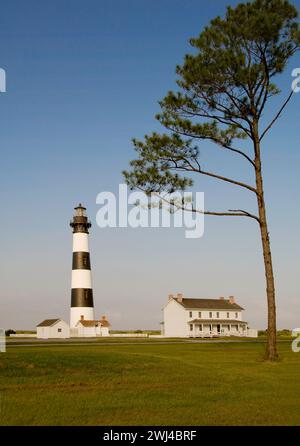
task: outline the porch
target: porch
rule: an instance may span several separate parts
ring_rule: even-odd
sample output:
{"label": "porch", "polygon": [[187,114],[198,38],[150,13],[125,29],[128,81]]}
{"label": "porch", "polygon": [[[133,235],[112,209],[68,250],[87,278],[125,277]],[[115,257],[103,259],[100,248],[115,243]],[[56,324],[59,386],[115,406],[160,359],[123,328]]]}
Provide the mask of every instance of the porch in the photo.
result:
{"label": "porch", "polygon": [[247,336],[247,322],[243,321],[235,320],[230,320],[210,319],[204,320],[200,319],[196,319],[188,322],[188,337],[198,337],[202,338],[207,337],[212,337],[235,336]]}

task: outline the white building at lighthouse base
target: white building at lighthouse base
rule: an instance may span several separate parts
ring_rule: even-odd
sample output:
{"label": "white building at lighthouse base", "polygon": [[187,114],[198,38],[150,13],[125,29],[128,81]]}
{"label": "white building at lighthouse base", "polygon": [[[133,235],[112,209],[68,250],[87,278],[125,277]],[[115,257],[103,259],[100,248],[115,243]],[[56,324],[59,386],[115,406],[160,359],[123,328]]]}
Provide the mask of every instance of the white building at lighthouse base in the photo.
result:
{"label": "white building at lighthouse base", "polygon": [[68,324],[61,319],[57,318],[55,319],[47,319],[43,321],[37,325],[37,338],[42,339],[54,339],[56,338],[65,339],[70,337],[70,328]]}
{"label": "white building at lighthouse base", "polygon": [[71,337],[105,337],[110,336],[109,330],[110,328],[110,324],[104,315],[100,320],[87,320],[82,317],[77,323],[75,328],[71,328]]}
{"label": "white building at lighthouse base", "polygon": [[85,337],[106,337],[110,336],[110,329],[111,325],[104,315],[100,320],[87,320],[82,315],[74,327],[70,327],[66,322],[59,318],[53,319],[47,319],[43,321],[37,325],[37,339],[57,339],[59,338],[64,339],[76,337],[78,338]]}

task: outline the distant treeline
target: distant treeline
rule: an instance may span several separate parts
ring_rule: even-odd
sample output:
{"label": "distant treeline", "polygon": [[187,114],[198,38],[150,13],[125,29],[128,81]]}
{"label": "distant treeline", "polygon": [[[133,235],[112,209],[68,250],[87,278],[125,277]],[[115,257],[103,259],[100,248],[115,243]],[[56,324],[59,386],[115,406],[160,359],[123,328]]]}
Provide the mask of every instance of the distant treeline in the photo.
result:
{"label": "distant treeline", "polygon": [[140,329],[136,330],[110,330],[110,333],[113,334],[144,334],[155,335],[159,335],[161,332],[158,330],[143,330]]}
{"label": "distant treeline", "polygon": [[[284,329],[280,330],[277,330],[277,335],[278,337],[291,336],[292,334],[292,330],[288,329]],[[265,330],[259,330],[258,332],[258,336],[267,336],[268,329]]]}
{"label": "distant treeline", "polygon": [[6,330],[5,331],[6,336],[10,336],[12,334],[34,334],[37,332],[33,330],[18,330],[8,329]]}

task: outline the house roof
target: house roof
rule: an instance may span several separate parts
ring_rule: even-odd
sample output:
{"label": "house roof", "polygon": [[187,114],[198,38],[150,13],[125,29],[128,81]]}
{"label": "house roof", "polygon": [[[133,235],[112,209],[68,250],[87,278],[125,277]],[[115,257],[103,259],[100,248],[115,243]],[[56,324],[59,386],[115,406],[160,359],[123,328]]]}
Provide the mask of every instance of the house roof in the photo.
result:
{"label": "house roof", "polygon": [[82,320],[78,322],[80,323],[80,324],[85,327],[94,327],[99,326],[99,322],[98,321],[90,320]]}
{"label": "house roof", "polygon": [[101,326],[105,327],[109,327],[112,325],[108,322],[110,321],[104,320],[99,321],[101,322]]}
{"label": "house roof", "polygon": [[36,326],[38,327],[49,327],[53,325],[57,322],[61,320],[62,319],[47,319],[41,322],[41,323]]}
{"label": "house roof", "polygon": [[183,299],[173,298],[181,305],[187,309],[204,309],[227,310],[243,310],[242,307],[235,303],[230,303],[229,299],[220,299],[188,298],[181,298]]}
{"label": "house roof", "polygon": [[102,319],[103,320],[80,320],[78,323],[85,327],[94,327],[99,326],[106,327],[110,327],[110,323],[106,320]]}
{"label": "house roof", "polygon": [[242,321],[230,319],[195,319],[190,321],[186,322],[188,323],[192,323],[207,324],[238,324],[236,323],[243,324],[247,324],[247,322],[246,321]]}

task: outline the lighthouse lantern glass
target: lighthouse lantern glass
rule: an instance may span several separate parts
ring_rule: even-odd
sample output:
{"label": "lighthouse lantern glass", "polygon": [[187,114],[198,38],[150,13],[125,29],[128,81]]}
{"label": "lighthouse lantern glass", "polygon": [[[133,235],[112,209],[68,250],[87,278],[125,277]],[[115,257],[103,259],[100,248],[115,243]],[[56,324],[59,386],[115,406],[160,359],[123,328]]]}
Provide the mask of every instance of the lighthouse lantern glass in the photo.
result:
{"label": "lighthouse lantern glass", "polygon": [[86,217],[86,209],[82,207],[79,207],[75,209],[75,216],[80,217]]}

